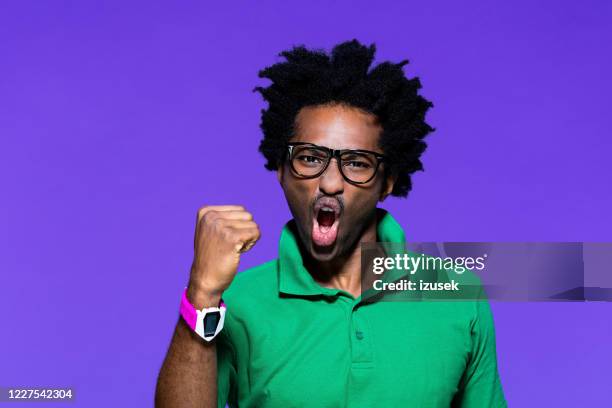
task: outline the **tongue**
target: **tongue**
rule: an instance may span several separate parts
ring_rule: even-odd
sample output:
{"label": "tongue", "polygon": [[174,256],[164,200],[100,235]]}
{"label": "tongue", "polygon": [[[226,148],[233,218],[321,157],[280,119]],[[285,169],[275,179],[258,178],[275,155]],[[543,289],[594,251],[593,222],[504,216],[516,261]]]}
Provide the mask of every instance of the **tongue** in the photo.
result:
{"label": "tongue", "polygon": [[334,212],[319,211],[319,213],[313,221],[312,239],[317,246],[328,246],[333,244],[337,238],[338,224]]}

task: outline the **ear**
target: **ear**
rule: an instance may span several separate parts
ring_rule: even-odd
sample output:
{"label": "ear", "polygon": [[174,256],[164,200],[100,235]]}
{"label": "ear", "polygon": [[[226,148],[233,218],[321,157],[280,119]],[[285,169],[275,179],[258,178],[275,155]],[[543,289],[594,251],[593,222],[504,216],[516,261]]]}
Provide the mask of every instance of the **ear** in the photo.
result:
{"label": "ear", "polygon": [[397,179],[397,175],[393,174],[389,175],[385,178],[383,186],[379,200],[381,202],[385,200],[388,195],[390,195],[393,190],[394,185]]}

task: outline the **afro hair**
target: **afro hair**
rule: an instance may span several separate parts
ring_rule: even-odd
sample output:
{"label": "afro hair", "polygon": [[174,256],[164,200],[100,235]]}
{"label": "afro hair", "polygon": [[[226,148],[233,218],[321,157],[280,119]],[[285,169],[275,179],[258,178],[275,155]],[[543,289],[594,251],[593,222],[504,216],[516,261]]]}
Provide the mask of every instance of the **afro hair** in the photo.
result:
{"label": "afro hair", "polygon": [[286,60],[265,68],[259,72],[259,78],[269,78],[272,82],[268,87],[256,86],[252,92],[259,92],[268,103],[268,109],[262,109],[260,126],[264,136],[258,148],[268,162],[264,166],[269,170],[276,170],[284,162],[287,143],[294,135],[295,117],[304,106],[331,105],[340,104],[356,108],[375,115],[382,128],[379,145],[386,157],[384,171],[397,177],[391,195],[405,198],[412,187],[411,173],[424,170],[420,158],[427,146],[423,138],[434,129],[425,122],[425,114],[433,104],[418,94],[421,84],[418,77],[406,78],[402,68],[410,61],[404,60],[398,63],[383,62],[370,69],[376,50],[375,43],[367,47],[354,39],[336,45],[328,56],[323,50],[309,50],[301,45],[280,53]]}

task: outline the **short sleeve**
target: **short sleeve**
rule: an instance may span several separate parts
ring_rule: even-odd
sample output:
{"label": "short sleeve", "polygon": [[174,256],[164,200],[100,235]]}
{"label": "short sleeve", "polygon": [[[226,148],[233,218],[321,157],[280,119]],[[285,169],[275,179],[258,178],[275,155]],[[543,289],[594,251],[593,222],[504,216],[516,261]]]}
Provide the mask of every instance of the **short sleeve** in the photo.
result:
{"label": "short sleeve", "polygon": [[472,346],[468,363],[457,394],[453,401],[452,407],[471,408],[503,408],[507,406],[498,372],[495,333],[493,317],[488,302],[483,295],[480,300],[475,300],[476,315],[471,326],[471,332]]}
{"label": "short sleeve", "polygon": [[225,408],[227,403],[231,407],[237,407],[236,398],[236,360],[235,351],[230,337],[224,328],[219,334],[216,340],[217,360],[218,408]]}

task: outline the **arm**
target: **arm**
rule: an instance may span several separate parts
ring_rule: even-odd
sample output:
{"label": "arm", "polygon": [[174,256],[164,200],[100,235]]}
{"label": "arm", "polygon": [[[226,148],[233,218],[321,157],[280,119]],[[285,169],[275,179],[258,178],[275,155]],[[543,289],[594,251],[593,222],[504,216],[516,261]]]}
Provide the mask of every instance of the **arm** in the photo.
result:
{"label": "arm", "polygon": [[[248,251],[260,237],[260,232],[250,213],[240,206],[207,206],[198,210],[194,243],[194,261],[192,265],[187,294],[187,298],[196,309],[218,306],[222,294],[230,285],[237,271],[241,253]],[[198,407],[215,408],[218,403],[223,406],[227,392],[228,370],[223,370],[222,378],[218,378],[218,349],[223,343],[219,343],[222,332],[210,343],[205,341],[192,331],[180,317],[159,375],[155,395],[155,407]],[[221,361],[223,368],[227,368],[227,347],[222,347]],[[222,380],[224,396],[218,398],[218,379]]]}
{"label": "arm", "polygon": [[490,308],[487,299],[475,300],[476,308],[476,316],[471,328],[472,349],[466,370],[462,379],[458,393],[453,401],[452,407],[469,408],[503,408],[507,407],[498,372],[494,323]]}
{"label": "arm", "polygon": [[[217,363],[216,344],[215,340],[209,343],[203,341],[180,317],[175,328],[172,340],[158,378],[155,399],[155,406],[160,408],[167,407],[217,407]],[[220,299],[219,295],[202,293],[195,296],[190,289],[187,296],[191,303],[197,308],[217,306]]]}

